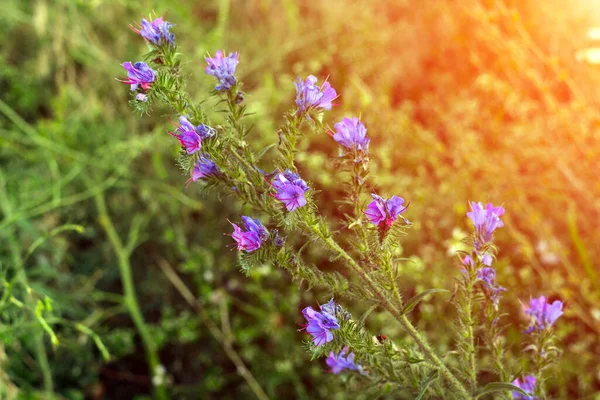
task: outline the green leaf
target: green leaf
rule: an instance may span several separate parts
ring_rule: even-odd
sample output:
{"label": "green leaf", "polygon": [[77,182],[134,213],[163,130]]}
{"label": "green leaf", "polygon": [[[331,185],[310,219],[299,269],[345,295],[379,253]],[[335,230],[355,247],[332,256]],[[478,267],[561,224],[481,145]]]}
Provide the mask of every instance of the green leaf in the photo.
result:
{"label": "green leaf", "polygon": [[486,394],[495,392],[514,391],[518,392],[523,395],[527,396],[531,395],[526,392],[521,388],[510,383],[502,382],[493,382],[485,386],[479,394],[477,394],[476,398],[480,398],[482,396]]}
{"label": "green leaf", "polygon": [[415,400],[421,400],[425,394],[427,390],[431,384],[438,376],[438,371],[435,371],[427,380],[423,381],[420,386],[420,390],[418,394],[415,398]]}
{"label": "green leaf", "polygon": [[425,296],[430,295],[428,294],[443,292],[448,292],[448,290],[442,289],[429,289],[415,296],[409,300],[401,310],[401,314],[405,315],[411,312],[419,302],[423,300]]}

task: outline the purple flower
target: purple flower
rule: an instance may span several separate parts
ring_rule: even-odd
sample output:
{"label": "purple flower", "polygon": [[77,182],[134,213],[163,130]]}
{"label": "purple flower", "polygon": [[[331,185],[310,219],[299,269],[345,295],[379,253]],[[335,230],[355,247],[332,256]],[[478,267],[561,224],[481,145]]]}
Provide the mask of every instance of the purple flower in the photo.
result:
{"label": "purple flower", "polygon": [[262,244],[268,237],[268,232],[258,219],[253,219],[244,215],[242,218],[245,230],[243,230],[237,225],[233,223],[234,231],[232,235],[237,244],[237,247],[239,251],[243,250],[250,253],[260,248]]}
{"label": "purple flower", "polygon": [[[534,375],[525,375],[522,380],[517,378],[511,383],[516,386],[517,386],[527,393],[532,394],[535,392],[537,382]],[[538,398],[534,396],[527,396],[515,391],[512,392],[513,399],[520,400],[537,400]]]}
{"label": "purple flower", "polygon": [[208,155],[201,154],[199,158],[194,165],[193,171],[192,172],[191,181],[195,182],[200,179],[204,179],[208,177],[221,175],[221,171],[217,165],[210,159]]}
{"label": "purple flower", "polygon": [[482,267],[477,272],[477,279],[481,281],[483,284],[484,291],[495,304],[499,301],[501,293],[508,290],[505,288],[500,286],[495,283],[496,273],[495,269],[490,267]]}
{"label": "purple flower", "polygon": [[332,350],[329,356],[326,360],[326,364],[331,368],[331,373],[338,374],[345,370],[358,371],[362,371],[362,367],[354,362],[355,355],[353,352],[348,355],[344,357],[344,356],[348,350],[347,346],[336,356]]}
{"label": "purple flower", "polygon": [[123,83],[131,85],[131,90],[135,91],[140,85],[145,92],[150,88],[151,83],[155,81],[156,77],[155,71],[150,68],[146,63],[142,62],[137,62],[133,64],[130,62],[126,62],[122,64],[123,68],[127,71],[127,80],[119,80]]}
{"label": "purple flower", "polygon": [[215,130],[206,125],[202,124],[196,126],[192,125],[185,116],[181,116],[179,120],[180,124],[177,129],[178,133],[169,133],[174,137],[178,139],[181,145],[186,151],[188,154],[192,154],[200,150],[202,140],[214,136]]}
{"label": "purple flower", "polygon": [[536,330],[543,330],[552,326],[555,321],[563,314],[563,304],[561,301],[557,300],[550,304],[548,302],[545,296],[541,296],[530,300],[530,307],[525,309],[525,313],[531,317],[532,324],[526,331],[526,333],[530,333]]}
{"label": "purple flower", "polygon": [[405,201],[402,197],[393,196],[387,200],[375,194],[371,194],[374,200],[368,204],[365,214],[371,223],[375,225],[384,225],[388,227],[391,226],[402,213],[405,212],[408,206],[404,206]]}
{"label": "purple flower", "polygon": [[271,182],[276,191],[274,197],[284,203],[288,211],[293,211],[298,208],[302,207],[307,204],[304,194],[309,188],[304,180],[301,179],[299,175],[288,170],[283,173],[278,173]]}
{"label": "purple flower", "polygon": [[493,234],[496,229],[505,226],[500,218],[504,214],[505,210],[501,207],[495,207],[490,203],[484,208],[481,202],[477,203],[475,202],[471,202],[471,211],[466,214],[471,219],[478,234],[483,243],[489,243]]}
{"label": "purple flower", "polygon": [[482,263],[487,266],[489,267],[492,265],[493,259],[492,255],[488,254],[484,254],[481,258]]}
{"label": "purple flower", "polygon": [[206,57],[207,66],[205,70],[206,74],[216,77],[219,81],[219,85],[215,86],[215,90],[220,91],[225,91],[230,89],[236,82],[235,71],[239,61],[239,53],[230,53],[226,58],[223,51],[217,51],[214,57]]}
{"label": "purple flower", "polygon": [[306,332],[313,336],[313,342],[316,346],[320,346],[333,340],[333,333],[330,331],[339,329],[339,324],[335,316],[326,311],[322,305],[320,308],[322,312],[315,311],[312,307],[308,306],[301,311],[308,323],[305,326]]}
{"label": "purple flower", "polygon": [[318,79],[314,76],[310,75],[304,82],[299,76],[295,84],[297,93],[296,102],[299,112],[302,113],[306,112],[311,109],[318,108],[329,110],[332,108],[332,102],[337,96],[336,92],[326,80],[320,87],[316,85]]}
{"label": "purple flower", "polygon": [[169,30],[174,25],[163,20],[161,16],[151,21],[142,18],[142,24],[136,23],[137,26],[130,25],[129,27],[135,32],[141,35],[147,41],[157,46],[169,42],[172,46],[174,43],[174,34],[170,33]]}
{"label": "purple flower", "polygon": [[349,320],[351,318],[351,314],[347,311],[340,305],[335,302],[333,297],[328,302],[320,306],[321,310],[331,315],[338,317],[342,316],[345,320]]}
{"label": "purple flower", "polygon": [[345,118],[341,121],[335,124],[336,133],[331,136],[341,145],[349,149],[368,150],[370,139],[366,137],[367,130],[357,117],[351,118]]}
{"label": "purple flower", "polygon": [[473,268],[474,266],[474,262],[473,258],[469,255],[466,255],[462,260],[463,265],[468,266],[468,267]]}
{"label": "purple flower", "polygon": [[147,95],[142,93],[138,93],[136,96],[136,100],[144,102],[148,101],[147,100]]}

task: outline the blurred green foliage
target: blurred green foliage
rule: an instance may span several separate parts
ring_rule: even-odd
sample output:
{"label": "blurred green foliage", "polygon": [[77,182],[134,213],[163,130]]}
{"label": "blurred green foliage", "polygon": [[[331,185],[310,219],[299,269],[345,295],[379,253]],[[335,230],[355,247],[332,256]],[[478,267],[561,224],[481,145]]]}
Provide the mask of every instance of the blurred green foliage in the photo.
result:
{"label": "blurred green foliage", "polygon": [[[574,53],[585,44],[585,31],[595,23],[587,2],[574,3],[567,12],[560,0],[541,2],[465,0],[460,2],[242,0],[189,2],[102,0],[6,0],[0,18],[0,279],[0,398],[43,397],[40,390],[50,384],[62,399],[141,398],[150,394],[152,384],[139,339],[123,307],[116,257],[100,225],[93,197],[99,194],[105,199],[113,222],[123,239],[137,226],[140,233],[131,260],[138,295],[160,351],[174,398],[248,398],[253,395],[205,324],[171,284],[158,265],[164,262],[176,269],[219,327],[231,325],[233,346],[271,398],[346,398],[345,378],[324,374],[324,364],[309,361],[301,345],[301,306],[327,300],[328,293],[305,292],[280,271],[267,266],[246,277],[238,271],[235,253],[226,250],[230,228],[225,218],[236,218],[242,211],[231,199],[205,195],[198,184],[188,187],[173,161],[179,147],[168,135],[168,120],[132,114],[128,105],[128,88],[113,79],[123,73],[120,62],[141,60],[145,44],[125,26],[154,10],[175,24],[176,39],[185,58],[195,100],[205,99],[213,81],[203,75],[203,55],[221,48],[241,51],[240,74],[255,127],[251,136],[257,149],[275,141],[282,114],[293,104],[293,79],[298,75],[327,76],[341,95],[339,105],[328,117],[331,123],[345,115],[361,115],[372,138],[372,170],[382,193],[401,195],[412,202],[407,216],[415,225],[402,244],[406,258],[402,289],[407,297],[430,287],[451,287],[458,269],[453,251],[468,229],[464,215],[467,200],[491,201],[507,208],[507,224],[496,237],[499,248],[498,281],[509,289],[505,306],[511,326],[506,334],[518,355],[523,319],[518,301],[543,294],[566,300],[566,316],[557,324],[564,351],[550,387],[555,398],[590,398],[600,391],[600,377],[597,366],[600,355],[600,284],[597,259],[600,248],[600,169],[598,70],[575,61]],[[337,151],[329,137],[314,137],[302,143],[301,170],[321,191],[317,200],[328,215],[341,220],[343,214],[335,200],[343,195],[330,157]],[[443,352],[453,340],[448,325],[451,308],[441,297],[420,304],[414,315],[417,323]],[[369,327],[397,341],[405,338],[383,313],[369,316]],[[326,266],[327,258],[315,251],[314,261]],[[361,305],[347,305],[360,316]],[[56,335],[59,345],[53,345],[48,331]]]}

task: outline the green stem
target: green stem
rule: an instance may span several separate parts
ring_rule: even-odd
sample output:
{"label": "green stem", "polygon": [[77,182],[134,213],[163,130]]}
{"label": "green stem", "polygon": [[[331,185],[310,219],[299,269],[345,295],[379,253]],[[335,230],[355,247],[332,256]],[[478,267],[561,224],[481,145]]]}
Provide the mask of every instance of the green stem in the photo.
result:
{"label": "green stem", "polygon": [[340,256],[347,261],[348,265],[353,272],[358,273],[377,297],[386,310],[392,314],[396,320],[398,320],[417,344],[426,357],[436,366],[443,377],[450,383],[463,399],[472,399],[471,395],[461,383],[448,368],[439,358],[427,342],[419,333],[409,320],[390,302],[386,295],[379,290],[374,282],[368,274],[366,274],[353,258],[343,249],[326,233],[321,231],[317,225],[306,220],[306,224],[312,232],[319,236],[326,245],[336,254]]}
{"label": "green stem", "polygon": [[[94,197],[99,216],[99,222],[107,235],[112,246],[117,256],[119,269],[123,286],[124,294],[124,302],[138,332],[141,338],[146,354],[151,376],[156,372],[160,362],[156,345],[145,322],[137,300],[132,276],[130,260],[130,255],[126,248],[123,244],[113,224],[107,210],[104,197],[102,193],[97,193]],[[165,400],[168,398],[165,386],[162,384],[154,386],[154,394],[156,399]]]}
{"label": "green stem", "polygon": [[468,283],[466,290],[465,313],[467,317],[465,323],[466,325],[468,338],[468,352],[465,356],[468,360],[469,369],[467,373],[472,392],[474,392],[476,387],[476,368],[474,336],[472,314],[473,293],[474,285],[474,278],[470,272]]}

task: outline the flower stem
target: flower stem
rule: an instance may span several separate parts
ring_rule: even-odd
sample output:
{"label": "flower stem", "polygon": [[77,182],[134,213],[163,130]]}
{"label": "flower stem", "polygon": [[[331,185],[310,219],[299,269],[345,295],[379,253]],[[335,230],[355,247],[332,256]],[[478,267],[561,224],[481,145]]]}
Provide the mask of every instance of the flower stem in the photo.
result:
{"label": "flower stem", "polygon": [[468,360],[468,364],[469,368],[467,372],[472,393],[476,387],[476,362],[475,357],[476,353],[474,341],[474,336],[472,314],[474,279],[471,272],[465,290],[466,291],[465,308],[466,320],[463,322],[467,330],[468,350],[465,356]]}
{"label": "flower stem", "polygon": [[371,278],[345,250],[339,246],[335,240],[325,232],[322,232],[318,225],[306,220],[306,224],[313,233],[319,236],[324,243],[336,254],[345,260],[352,271],[358,273],[377,297],[385,309],[393,315],[396,320],[398,320],[417,344],[426,357],[438,368],[441,374],[463,399],[472,399],[471,395],[445,364],[441,361],[427,342],[419,333],[406,316],[402,314],[379,288]]}
{"label": "flower stem", "polygon": [[[124,294],[124,302],[138,332],[141,338],[146,354],[151,377],[160,365],[160,361],[156,345],[144,320],[136,295],[131,270],[129,246],[124,246],[118,234],[108,213],[104,197],[102,193],[97,193],[94,197],[99,216],[99,222],[107,235],[112,246],[117,256],[119,269],[123,286]],[[162,384],[154,386],[154,394],[156,399],[165,400],[168,398],[165,386]]]}

